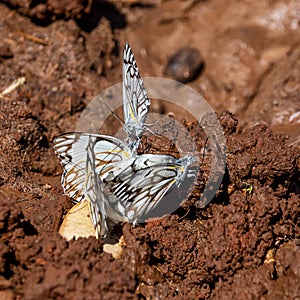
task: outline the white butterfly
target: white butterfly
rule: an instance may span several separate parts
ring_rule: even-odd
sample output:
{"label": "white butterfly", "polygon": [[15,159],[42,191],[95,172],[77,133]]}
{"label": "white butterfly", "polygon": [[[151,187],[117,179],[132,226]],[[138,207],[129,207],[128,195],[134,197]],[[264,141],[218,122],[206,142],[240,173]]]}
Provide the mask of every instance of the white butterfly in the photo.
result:
{"label": "white butterfly", "polygon": [[146,117],[149,110],[150,102],[141,77],[133,54],[131,48],[127,42],[124,47],[123,56],[123,100],[124,122],[124,128],[128,135],[128,144],[131,149],[135,151],[138,147],[139,143],[139,139],[141,135],[144,128],[144,122]]}

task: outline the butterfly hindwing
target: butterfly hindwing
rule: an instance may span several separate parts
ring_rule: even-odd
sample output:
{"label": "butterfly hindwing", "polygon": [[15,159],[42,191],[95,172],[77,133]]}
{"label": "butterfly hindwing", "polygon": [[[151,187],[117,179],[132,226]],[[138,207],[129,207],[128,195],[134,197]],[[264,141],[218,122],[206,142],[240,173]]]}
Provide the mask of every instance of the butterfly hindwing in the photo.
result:
{"label": "butterfly hindwing", "polygon": [[69,132],[71,133],[66,133],[59,136],[54,140],[54,147],[56,154],[57,154],[64,169],[61,182],[65,193],[69,195],[75,202],[79,202],[84,198],[83,187],[85,179],[85,175],[87,154],[86,150],[89,143],[93,143],[93,148],[95,159],[95,167],[96,173],[105,178],[106,174],[112,170],[118,171],[117,163],[131,157],[131,151],[129,147],[125,145],[125,143],[114,137],[103,135],[85,133],[75,132]]}
{"label": "butterfly hindwing", "polygon": [[106,206],[108,202],[107,197],[104,191],[103,182],[99,178],[98,174],[96,173],[95,160],[96,159],[94,149],[95,145],[95,140],[90,135],[89,141],[85,150],[86,154],[86,159],[85,176],[83,189],[83,193],[85,201],[87,201],[90,214],[91,220],[95,228],[96,238],[102,237],[101,238],[105,237],[108,233],[107,214]]}
{"label": "butterfly hindwing", "polygon": [[117,205],[115,208],[119,213],[125,215],[130,223],[136,223],[141,216],[141,215],[146,214],[154,208],[159,202],[175,185],[179,185],[187,173],[187,168],[193,161],[192,157],[187,156],[182,159],[178,159],[170,155],[152,154],[146,154],[137,156],[129,162],[127,167],[123,166],[123,171],[109,181],[105,181],[105,185],[113,192],[118,201]]}

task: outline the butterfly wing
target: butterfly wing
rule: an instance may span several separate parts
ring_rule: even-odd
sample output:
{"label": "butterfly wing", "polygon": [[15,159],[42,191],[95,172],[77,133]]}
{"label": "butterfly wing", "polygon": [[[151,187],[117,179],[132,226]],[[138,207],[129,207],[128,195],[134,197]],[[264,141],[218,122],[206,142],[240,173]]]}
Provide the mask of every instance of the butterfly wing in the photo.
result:
{"label": "butterfly wing", "polygon": [[142,132],[145,119],[147,114],[149,110],[150,102],[141,77],[135,60],[130,46],[127,42],[124,47],[123,58],[123,104],[125,124],[125,129],[129,135],[129,139],[133,142],[139,137]]}
{"label": "butterfly wing", "polygon": [[87,154],[86,150],[89,143],[94,144],[93,149],[95,157],[95,167],[96,173],[105,178],[111,170],[115,170],[116,174],[118,169],[118,162],[126,159],[131,156],[131,149],[118,139],[110,136],[76,132],[72,132],[70,133],[66,133],[59,136],[54,140],[54,147],[56,154],[57,154],[64,169],[61,182],[65,193],[69,195],[75,202],[79,202],[84,198],[83,189],[86,173],[85,175]]}
{"label": "butterfly wing", "polygon": [[169,155],[151,154],[143,154],[135,157],[132,163],[114,178],[105,184],[114,194],[118,201],[117,205],[115,208],[118,212],[126,217],[130,223],[136,223],[143,214],[146,214],[154,208],[159,202],[175,185],[179,185],[183,179],[187,171],[188,164],[183,163],[175,157]]}
{"label": "butterfly wing", "polygon": [[86,155],[86,159],[85,176],[84,183],[82,191],[85,201],[87,201],[90,214],[91,220],[95,228],[96,238],[102,238],[106,236],[108,232],[107,215],[106,206],[108,202],[106,198],[107,197],[104,191],[103,183],[96,172],[95,167],[95,163],[96,157],[94,152],[95,140],[90,135],[89,141],[85,150]]}

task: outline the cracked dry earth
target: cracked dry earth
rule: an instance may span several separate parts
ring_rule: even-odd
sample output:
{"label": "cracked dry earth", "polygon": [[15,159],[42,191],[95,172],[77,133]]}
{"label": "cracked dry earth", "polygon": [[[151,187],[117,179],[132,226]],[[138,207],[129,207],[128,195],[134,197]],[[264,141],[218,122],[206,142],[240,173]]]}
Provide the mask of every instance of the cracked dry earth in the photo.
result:
{"label": "cracked dry earth", "polygon": [[[2,38],[0,42],[0,91],[4,90],[14,79],[24,76],[27,82],[0,100],[0,299],[300,299],[300,258],[299,197],[300,189],[299,110],[300,81],[299,14],[300,6],[298,1],[263,1],[253,3],[230,0],[225,4],[220,0],[198,1],[99,1],[7,1],[0,3],[0,24]],[[207,180],[207,172],[210,168],[210,159],[205,157],[195,187],[187,201],[173,214],[133,227],[129,224],[121,224],[119,230],[125,241],[119,260],[103,251],[103,242],[92,237],[67,241],[57,233],[63,218],[72,206],[72,202],[63,192],[60,184],[61,168],[53,150],[53,139],[60,133],[73,130],[81,113],[95,95],[121,80],[121,62],[120,55],[125,40],[131,43],[142,76],[163,76],[167,66],[178,62],[168,59],[183,46],[194,46],[201,54],[201,72],[187,84],[203,95],[217,113],[226,138],[226,172],[216,196],[205,208],[199,208],[197,204]],[[182,111],[154,102],[154,111],[166,114],[171,113],[193,134],[200,151],[205,145],[202,131],[191,122],[181,120]],[[170,141],[146,135],[141,151],[146,153],[159,152],[176,154],[176,150]],[[195,61],[181,57],[180,64],[187,63],[193,69]],[[186,68],[176,68],[168,76],[176,76]]]}

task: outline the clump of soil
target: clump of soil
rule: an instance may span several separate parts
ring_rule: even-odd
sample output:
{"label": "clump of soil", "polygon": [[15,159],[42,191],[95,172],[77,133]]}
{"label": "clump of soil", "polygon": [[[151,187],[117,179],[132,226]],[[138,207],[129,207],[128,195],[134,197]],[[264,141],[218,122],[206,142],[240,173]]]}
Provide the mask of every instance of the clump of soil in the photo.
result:
{"label": "clump of soil", "polygon": [[2,2],[7,4],[10,8],[15,10],[31,18],[36,22],[42,24],[46,24],[57,19],[64,18],[69,18],[73,17],[78,18],[90,12],[92,1],[85,1],[81,0],[77,1],[58,1],[54,0],[46,1],[32,1],[6,0]]}
{"label": "clump of soil", "polygon": [[[257,268],[262,268],[270,250],[276,252],[283,239],[294,240],[299,234],[299,198],[289,191],[292,179],[299,170],[299,151],[286,145],[283,137],[274,135],[266,126],[257,126],[242,134],[233,133],[226,135],[228,148],[227,153],[228,173],[224,179],[222,189],[212,203],[203,210],[197,210],[194,206],[189,206],[189,210],[183,219],[180,215],[172,215],[159,220],[149,222],[144,229],[126,226],[124,233],[126,245],[124,256],[130,255],[132,261],[137,263],[136,270],[144,270],[138,276],[143,284],[141,288],[148,296],[167,297],[181,296],[189,299],[204,298],[211,294],[216,289],[221,296],[222,282],[231,280],[239,270],[248,270],[249,275]],[[229,114],[223,114],[219,120],[225,120],[224,124],[234,124],[234,120]],[[155,267],[159,272],[163,280],[154,273],[147,274],[149,266]],[[286,155],[282,165],[276,160],[284,151]],[[248,190],[243,186],[246,182],[254,189]],[[266,293],[274,293],[270,284]],[[275,263],[274,270],[281,267]],[[242,162],[250,162],[251,167]],[[294,277],[296,283],[300,279]],[[258,168],[260,173],[254,173]],[[142,262],[144,268],[139,267]],[[255,298],[259,295],[254,293]]]}
{"label": "clump of soil", "polygon": [[[300,154],[297,149],[287,146],[284,137],[274,134],[265,126],[257,126],[241,134],[235,132],[236,120],[229,114],[224,113],[219,117],[227,139],[227,166],[228,172],[223,181],[223,185],[214,201],[204,209],[198,209],[194,201],[187,202],[185,210],[158,220],[150,220],[147,224],[134,228],[128,224],[123,229],[125,245],[121,259],[116,261],[102,250],[102,243],[92,238],[67,242],[56,233],[63,213],[68,207],[68,198],[59,194],[59,181],[56,176],[56,187],[35,184],[39,176],[34,176],[35,182],[30,181],[28,174],[42,174],[59,173],[57,164],[49,144],[41,141],[47,140],[47,132],[38,118],[34,117],[27,106],[17,100],[12,111],[8,102],[4,107],[11,122],[10,127],[3,126],[2,130],[10,143],[1,143],[15,150],[5,153],[13,162],[2,169],[2,175],[9,173],[1,188],[1,198],[2,212],[1,223],[2,259],[1,272],[4,282],[9,279],[5,289],[7,293],[11,293],[30,299],[66,297],[77,298],[88,296],[92,298],[102,295],[104,297],[136,297],[140,296],[165,298],[169,297],[204,298],[223,288],[220,282],[231,280],[240,284],[236,274],[245,274],[257,272],[257,268],[263,268],[269,251],[276,253],[285,240],[291,242],[299,237],[299,197],[292,193],[291,185],[297,173]],[[277,263],[275,255],[273,268],[279,279],[284,282],[287,273],[279,271],[282,262]],[[20,172],[18,176],[13,173],[19,159],[16,153],[25,153],[27,160],[19,166]],[[29,169],[31,157],[39,156],[40,163],[33,169]],[[52,157],[53,164],[47,164],[47,168],[42,172],[46,157]],[[243,183],[247,183],[253,187],[251,193],[243,188]],[[273,294],[272,284],[266,284],[267,293]],[[15,134],[22,122],[21,136]],[[294,280],[298,280],[291,269]],[[283,152],[285,157],[278,161]],[[193,199],[200,197],[193,193]]]}

